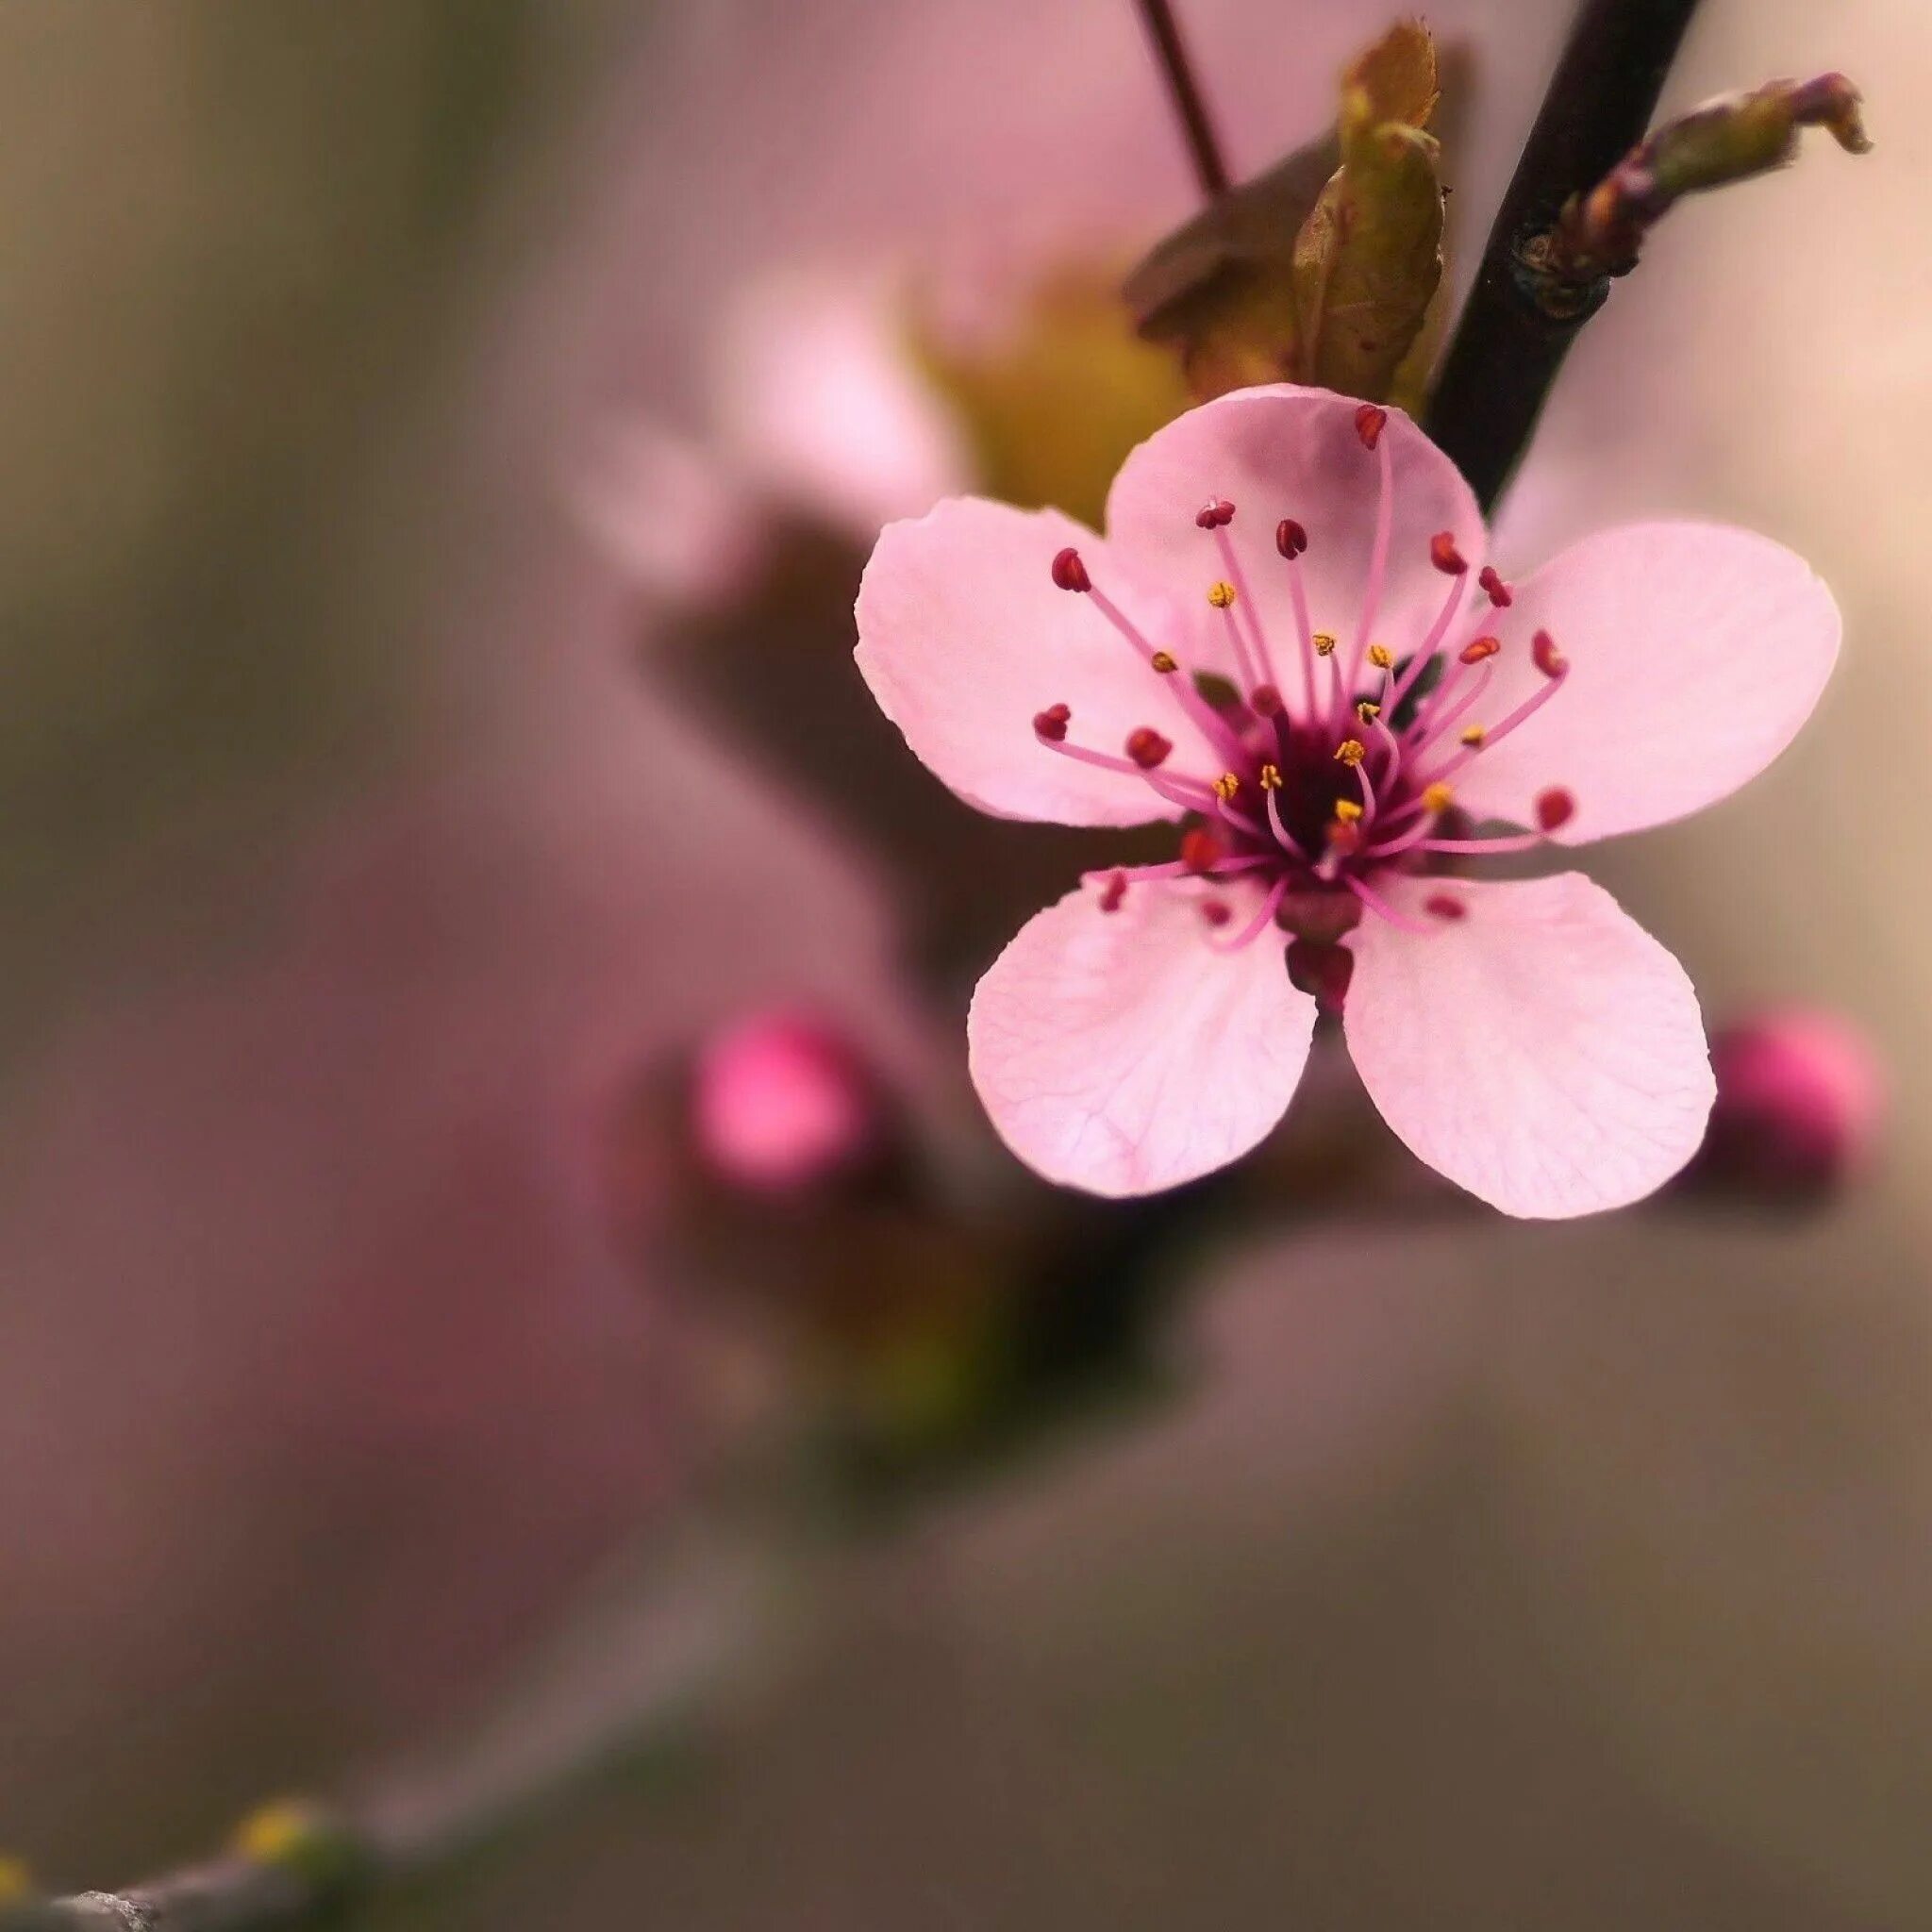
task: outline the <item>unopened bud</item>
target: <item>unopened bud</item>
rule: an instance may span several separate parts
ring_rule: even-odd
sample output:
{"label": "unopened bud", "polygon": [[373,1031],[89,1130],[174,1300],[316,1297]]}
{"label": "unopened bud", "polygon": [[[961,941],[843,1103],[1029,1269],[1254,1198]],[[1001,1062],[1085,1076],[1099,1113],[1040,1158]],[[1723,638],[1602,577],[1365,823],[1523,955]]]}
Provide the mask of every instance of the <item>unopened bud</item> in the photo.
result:
{"label": "unopened bud", "polygon": [[754,1014],[718,1032],[702,1046],[693,1067],[691,1103],[692,1141],[703,1161],[720,1179],[757,1193],[793,1193],[825,1182],[855,1168],[875,1148],[881,1126],[881,1098],[874,1081],[845,1035],[825,1023],[791,1012]]}
{"label": "unopened bud", "polygon": [[1827,1010],[1796,1007],[1770,1010],[1717,1030],[1710,1048],[1718,1092],[1705,1144],[1692,1174],[1701,1183],[1773,1200],[1829,1193],[1868,1167],[1880,1135],[1886,1108],[1884,1077],[1869,1041],[1847,1020]]}

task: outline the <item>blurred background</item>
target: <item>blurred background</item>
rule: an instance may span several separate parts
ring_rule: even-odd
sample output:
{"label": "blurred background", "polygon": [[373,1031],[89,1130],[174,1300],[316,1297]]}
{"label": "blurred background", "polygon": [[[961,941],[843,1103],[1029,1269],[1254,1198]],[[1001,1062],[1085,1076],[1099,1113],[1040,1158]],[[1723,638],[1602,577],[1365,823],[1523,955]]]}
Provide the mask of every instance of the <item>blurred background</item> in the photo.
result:
{"label": "blurred background", "polygon": [[[277,1792],[325,1790],[464,1718],[608,1566],[828,1436],[836,1468],[915,1465],[824,1607],[738,1694],[677,1777],[609,1782],[384,1924],[1000,1925],[1493,1923],[1903,1926],[1932,1912],[1932,1361],[1928,947],[1917,827],[1932,732],[1921,639],[1932,22],[1910,0],[1707,0],[1664,102],[1839,67],[1864,88],[1875,155],[1835,153],[1681,210],[1583,336],[1498,528],[1516,570],[1591,527],[1651,512],[1735,519],[1801,549],[1839,594],[1849,647],[1823,713],[1770,776],[1699,820],[1594,857],[1592,868],[1688,963],[1714,1024],[1804,1008],[1870,1044],[1890,1110],[1815,1201],[1681,1194],[1601,1222],[1538,1228],[1459,1208],[1406,1174],[1340,1075],[1308,1095],[1220,1224],[1194,1231],[1131,1401],[1008,1456],[953,1455],[1014,1382],[1013,1254],[1052,1254],[1064,1208],[1008,1174],[961,1087],[963,996],[1010,928],[1092,849],[1072,835],[977,825],[908,761],[850,672],[849,591],[876,525],[975,478],[1075,496],[1173,403],[1170,375],[1119,334],[1104,291],[1196,198],[1125,0],[171,0],[141,8],[16,0],[0,11],[0,1840],[53,1887],[108,1885],[189,1858]],[[1191,0],[1184,17],[1239,172],[1255,172],[1328,123],[1339,68],[1385,22],[1340,0]],[[1442,0],[1453,282],[1463,287],[1568,18],[1560,0]],[[1025,1241],[941,1242],[913,1171],[1010,1208]],[[1063,1329],[1064,1256],[1026,1276]]]}

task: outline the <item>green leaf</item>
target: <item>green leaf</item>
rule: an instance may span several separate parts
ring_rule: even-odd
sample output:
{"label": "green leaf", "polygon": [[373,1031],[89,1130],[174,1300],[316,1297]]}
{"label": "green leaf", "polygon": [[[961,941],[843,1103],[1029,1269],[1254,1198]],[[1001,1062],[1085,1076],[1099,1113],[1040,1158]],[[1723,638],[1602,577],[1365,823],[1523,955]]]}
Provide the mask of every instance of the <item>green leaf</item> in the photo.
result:
{"label": "green leaf", "polygon": [[1438,173],[1439,144],[1425,127],[1438,94],[1434,43],[1420,22],[1400,23],[1356,62],[1344,79],[1339,130],[1341,165],[1323,189],[1296,238],[1292,258],[1298,370],[1302,379],[1369,399],[1384,399],[1421,327],[1441,275],[1442,203]]}

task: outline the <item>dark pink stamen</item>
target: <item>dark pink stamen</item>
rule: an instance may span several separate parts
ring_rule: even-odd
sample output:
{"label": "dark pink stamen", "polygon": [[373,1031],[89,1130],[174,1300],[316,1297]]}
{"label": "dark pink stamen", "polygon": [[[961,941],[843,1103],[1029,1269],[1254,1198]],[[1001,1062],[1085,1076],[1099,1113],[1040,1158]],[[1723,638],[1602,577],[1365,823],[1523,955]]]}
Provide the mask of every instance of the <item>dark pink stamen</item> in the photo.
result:
{"label": "dark pink stamen", "polygon": [[1535,807],[1537,824],[1543,832],[1552,832],[1569,822],[1574,815],[1576,804],[1574,794],[1566,789],[1558,787],[1546,790],[1536,798]]}
{"label": "dark pink stamen", "polygon": [[[1108,753],[1069,740],[1072,707],[1057,703],[1035,716],[1034,730],[1047,749],[1146,787],[1182,821],[1165,861],[1087,874],[1101,909],[1113,912],[1144,882],[1203,882],[1197,897],[1205,949],[1222,953],[1288,937],[1291,977],[1335,1008],[1346,991],[1354,957],[1341,940],[1363,919],[1425,939],[1475,915],[1475,904],[1438,864],[1441,858],[1494,858],[1540,848],[1576,814],[1575,799],[1561,786],[1532,793],[1529,825],[1481,838],[1447,781],[1524,724],[1566,686],[1569,662],[1546,630],[1507,647],[1540,672],[1500,721],[1461,728],[1491,693],[1506,645],[1479,626],[1514,595],[1493,566],[1476,570],[1453,527],[1426,537],[1430,567],[1445,580],[1430,612],[1385,638],[1376,628],[1394,553],[1395,444],[1385,436],[1391,412],[1374,404],[1346,406],[1380,475],[1359,617],[1346,644],[1312,629],[1300,560],[1310,546],[1307,528],[1291,516],[1274,527],[1304,658],[1300,694],[1285,700],[1231,532],[1236,505],[1215,494],[1187,513],[1214,541],[1220,566],[1208,598],[1228,630],[1229,668],[1191,670],[1185,645],[1208,643],[1191,629],[1168,649],[1119,606],[1071,546],[1052,558],[1054,583],[1085,593],[1205,737],[1214,765],[1207,772],[1176,771],[1195,739],[1140,725]],[[1329,681],[1317,696],[1321,658]]]}
{"label": "dark pink stamen", "polygon": [[1180,842],[1179,855],[1181,861],[1190,871],[1204,874],[1210,873],[1224,856],[1224,848],[1220,839],[1206,826],[1193,826],[1184,834]]}
{"label": "dark pink stamen", "polygon": [[1087,569],[1077,550],[1069,546],[1059,551],[1052,561],[1052,578],[1055,585],[1064,591],[1085,592],[1091,591],[1091,585]]}

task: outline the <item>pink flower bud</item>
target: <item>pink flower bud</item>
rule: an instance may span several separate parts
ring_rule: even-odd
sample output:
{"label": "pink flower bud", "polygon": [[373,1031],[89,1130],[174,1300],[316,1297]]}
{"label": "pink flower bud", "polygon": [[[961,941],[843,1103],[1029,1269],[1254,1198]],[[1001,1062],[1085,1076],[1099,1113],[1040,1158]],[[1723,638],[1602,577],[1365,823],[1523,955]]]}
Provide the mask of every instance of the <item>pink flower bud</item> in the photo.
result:
{"label": "pink flower bud", "polygon": [[1697,1173],[1732,1188],[1784,1196],[1794,1192],[1824,1193],[1840,1185],[1869,1164],[1886,1112],[1883,1076],[1870,1043],[1846,1019],[1826,1010],[1793,1007],[1770,1010],[1718,1030],[1710,1052],[1719,1091]]}
{"label": "pink flower bud", "polygon": [[852,1169],[874,1150],[881,1124],[877,1087],[844,1036],[824,1023],[785,1011],[754,1014],[714,1034],[698,1052],[691,1076],[691,1128],[699,1158],[719,1179],[755,1192],[790,1194],[822,1184]]}

